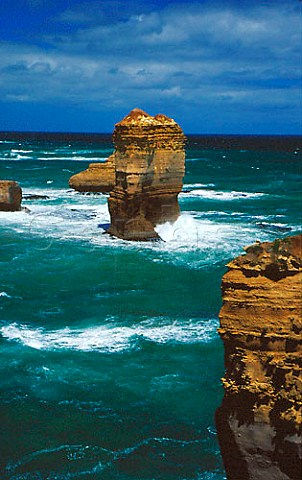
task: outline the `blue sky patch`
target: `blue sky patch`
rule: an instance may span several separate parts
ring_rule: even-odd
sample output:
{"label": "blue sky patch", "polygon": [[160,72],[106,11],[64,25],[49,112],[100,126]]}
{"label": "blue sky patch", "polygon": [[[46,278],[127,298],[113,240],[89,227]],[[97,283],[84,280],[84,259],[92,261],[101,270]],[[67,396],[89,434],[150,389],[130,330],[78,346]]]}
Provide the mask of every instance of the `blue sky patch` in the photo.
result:
{"label": "blue sky patch", "polygon": [[3,0],[0,4],[1,31],[0,35],[1,103],[0,130],[84,131],[111,132],[114,124],[135,107],[143,108],[151,114],[164,113],[176,119],[187,133],[301,134],[300,85],[301,68],[300,59],[301,25],[300,20],[301,2],[293,0],[255,1],[235,0],[216,1],[104,0]]}

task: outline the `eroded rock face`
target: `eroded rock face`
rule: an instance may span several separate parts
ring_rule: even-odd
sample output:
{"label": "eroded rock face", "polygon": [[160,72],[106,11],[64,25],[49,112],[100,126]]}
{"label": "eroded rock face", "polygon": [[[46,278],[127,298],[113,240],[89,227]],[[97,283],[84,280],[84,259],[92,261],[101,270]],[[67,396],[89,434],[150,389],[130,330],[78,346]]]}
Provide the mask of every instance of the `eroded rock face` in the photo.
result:
{"label": "eroded rock face", "polygon": [[301,316],[302,254],[301,249],[302,235],[259,244],[247,248],[245,255],[240,256],[230,263],[222,282],[223,304],[220,314],[220,335],[224,343],[226,372],[223,381],[225,393],[222,405],[216,412],[216,421],[219,440],[228,478],[232,480],[252,479],[257,480],[275,480],[302,479],[301,464],[302,380],[301,376],[302,358],[301,338],[302,326]]}
{"label": "eroded rock face", "polygon": [[22,192],[21,188],[17,182],[8,180],[0,180],[0,211],[17,211],[21,210]]}
{"label": "eroded rock face", "polygon": [[114,155],[111,155],[105,162],[101,163],[93,163],[89,165],[88,169],[72,176],[69,180],[69,186],[74,189],[80,192],[97,192],[106,193],[110,192],[113,188],[115,184],[115,174]]}
{"label": "eroded rock face", "polygon": [[120,122],[116,124],[113,136],[115,147],[115,166],[116,174],[115,185],[110,194],[109,203],[109,210],[111,218],[109,233],[127,240],[147,240],[159,238],[153,226],[168,221],[175,221],[179,215],[178,195],[182,188],[185,165],[185,137],[180,127],[174,120],[162,115],[151,116],[139,109],[134,109]]}

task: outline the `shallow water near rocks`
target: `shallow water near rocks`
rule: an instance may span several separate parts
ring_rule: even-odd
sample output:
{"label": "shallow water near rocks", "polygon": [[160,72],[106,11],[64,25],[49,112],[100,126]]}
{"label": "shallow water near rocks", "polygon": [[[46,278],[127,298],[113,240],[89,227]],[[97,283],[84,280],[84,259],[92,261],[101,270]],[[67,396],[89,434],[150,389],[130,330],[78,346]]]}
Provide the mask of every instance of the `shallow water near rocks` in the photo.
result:
{"label": "shallow water near rocks", "polygon": [[293,151],[277,152],[250,150],[203,150],[198,143],[188,143],[185,184],[179,198],[182,214],[176,223],[156,227],[162,241],[154,243],[132,243],[112,238],[104,233],[109,221],[106,195],[82,195],[69,189],[68,177],[86,168],[90,162],[106,158],[112,152],[112,146],[105,142],[62,141],[58,137],[57,141],[13,140],[0,143],[0,178],[17,180],[27,196],[22,203],[29,211],[10,213],[0,212],[0,397],[1,433],[0,470],[2,479],[27,480],[83,479],[154,480],[223,480],[225,476],[216,436],[214,414],[224,394],[219,380],[223,374],[223,348],[217,333],[219,309],[221,305],[220,284],[226,263],[241,252],[244,245],[297,233],[301,224],[298,157]]}

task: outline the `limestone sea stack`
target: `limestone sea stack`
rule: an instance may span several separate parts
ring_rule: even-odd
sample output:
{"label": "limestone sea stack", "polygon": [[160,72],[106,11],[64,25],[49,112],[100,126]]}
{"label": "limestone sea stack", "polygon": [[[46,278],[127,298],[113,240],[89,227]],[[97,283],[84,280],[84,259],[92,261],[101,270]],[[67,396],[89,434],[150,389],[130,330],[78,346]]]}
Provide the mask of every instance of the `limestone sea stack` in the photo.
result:
{"label": "limestone sea stack", "polygon": [[97,192],[106,193],[110,192],[113,188],[115,183],[115,174],[114,155],[111,155],[105,162],[101,163],[91,163],[86,170],[72,176],[69,180],[69,186],[74,189],[80,192]]}
{"label": "limestone sea stack", "polygon": [[9,180],[0,180],[0,211],[17,211],[21,210],[22,192],[21,188],[17,182]]}
{"label": "limestone sea stack", "polygon": [[224,275],[222,283],[223,303],[220,313],[220,327],[219,332],[224,344],[226,373],[223,382],[225,392],[222,405],[216,412],[216,421],[219,440],[228,480],[300,480],[302,476],[301,465],[302,379],[301,375],[302,363],[301,333],[302,329],[301,313],[302,305],[301,293],[302,277],[302,234],[271,242],[258,243],[245,249],[246,253],[228,264],[228,272]]}
{"label": "limestone sea stack", "polygon": [[108,200],[111,222],[109,233],[115,236],[128,240],[149,240],[159,238],[153,226],[169,221],[173,223],[178,217],[180,212],[178,202],[178,195],[182,188],[185,169],[185,137],[181,128],[174,120],[164,115],[151,116],[139,109],[133,109],[123,120],[116,124],[113,135],[116,178],[114,187]]}

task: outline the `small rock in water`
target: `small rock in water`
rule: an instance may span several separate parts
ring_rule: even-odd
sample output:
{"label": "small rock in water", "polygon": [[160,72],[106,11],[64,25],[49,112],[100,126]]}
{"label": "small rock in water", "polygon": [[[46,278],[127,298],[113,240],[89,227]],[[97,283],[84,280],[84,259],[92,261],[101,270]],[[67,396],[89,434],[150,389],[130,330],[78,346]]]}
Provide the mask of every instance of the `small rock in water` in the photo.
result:
{"label": "small rock in water", "polygon": [[46,200],[50,198],[50,197],[46,195],[30,194],[23,194],[23,199],[28,200]]}

